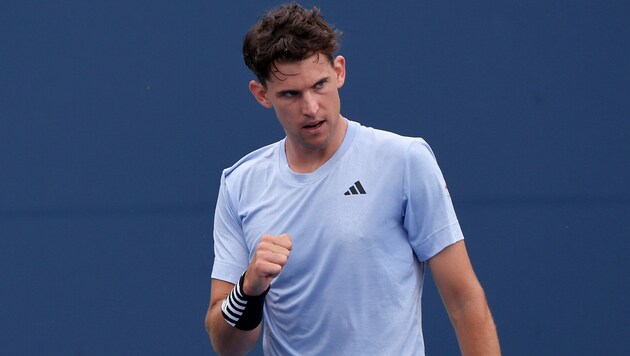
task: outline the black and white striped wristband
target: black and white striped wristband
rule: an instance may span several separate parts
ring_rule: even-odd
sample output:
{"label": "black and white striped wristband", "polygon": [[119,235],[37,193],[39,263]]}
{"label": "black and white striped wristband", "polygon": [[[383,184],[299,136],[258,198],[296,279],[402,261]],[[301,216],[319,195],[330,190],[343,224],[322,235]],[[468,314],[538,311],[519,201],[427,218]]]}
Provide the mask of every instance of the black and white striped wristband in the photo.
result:
{"label": "black and white striped wristband", "polygon": [[262,295],[252,297],[245,295],[243,288],[245,273],[244,271],[237,284],[222,304],[222,313],[227,323],[233,327],[242,330],[253,330],[261,323],[263,315],[263,309],[265,297],[269,291],[269,287]]}

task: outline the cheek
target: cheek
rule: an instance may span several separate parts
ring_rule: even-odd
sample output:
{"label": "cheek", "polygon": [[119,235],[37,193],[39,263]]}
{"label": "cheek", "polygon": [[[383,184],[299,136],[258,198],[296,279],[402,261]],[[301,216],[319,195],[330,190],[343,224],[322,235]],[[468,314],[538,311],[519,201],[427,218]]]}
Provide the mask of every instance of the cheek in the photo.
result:
{"label": "cheek", "polygon": [[326,96],[326,101],[322,104],[331,109],[338,108],[340,105],[340,98],[337,91],[335,91]]}
{"label": "cheek", "polygon": [[282,126],[286,128],[291,122],[291,112],[284,107],[274,107],[275,114],[278,120]]}
{"label": "cheek", "polygon": [[292,121],[291,118],[296,115],[297,112],[293,105],[275,105],[274,108],[275,113],[278,119],[283,122],[288,122]]}

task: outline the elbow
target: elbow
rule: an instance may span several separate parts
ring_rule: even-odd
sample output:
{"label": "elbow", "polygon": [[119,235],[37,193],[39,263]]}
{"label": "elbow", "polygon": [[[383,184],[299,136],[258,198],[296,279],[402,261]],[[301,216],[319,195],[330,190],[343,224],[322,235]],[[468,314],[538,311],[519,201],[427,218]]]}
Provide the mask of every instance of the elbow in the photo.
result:
{"label": "elbow", "polygon": [[462,313],[473,312],[483,312],[487,307],[487,302],[485,294],[481,286],[477,285],[466,290],[449,296],[449,298],[444,298],[445,305],[449,314],[454,316]]}
{"label": "elbow", "polygon": [[211,314],[210,310],[209,310],[205,317],[205,328],[210,340],[212,346],[214,350],[217,354],[222,355],[228,354],[229,350],[224,350],[221,346],[221,344],[217,338],[214,334],[213,322],[212,321]]}
{"label": "elbow", "polygon": [[226,348],[220,346],[213,343],[213,348],[214,352],[218,355],[236,355],[239,354],[234,351],[235,350],[230,350]]}
{"label": "elbow", "polygon": [[205,316],[205,328],[207,333],[210,338],[211,336],[211,325],[210,312],[208,312]]}
{"label": "elbow", "polygon": [[231,346],[225,343],[217,342],[219,340],[213,340],[211,336],[211,341],[213,349],[217,355],[246,355],[247,351],[243,350],[239,345],[233,345]]}
{"label": "elbow", "polygon": [[449,316],[454,325],[458,324],[466,320],[473,320],[485,323],[492,319],[486,297],[483,289],[479,288],[458,299],[450,308],[447,308]]}
{"label": "elbow", "polygon": [[205,327],[211,343],[212,347],[216,354],[221,355],[244,355],[247,353],[243,351],[243,346],[242,342],[234,342],[233,336],[222,334],[221,329],[222,325],[216,323],[211,316],[211,312],[208,312],[205,318]]}
{"label": "elbow", "polygon": [[236,329],[228,325],[223,318],[219,307],[210,307],[205,318],[205,327],[214,351],[219,355],[244,355],[255,347],[261,331],[260,324],[256,329],[249,331],[244,331]]}

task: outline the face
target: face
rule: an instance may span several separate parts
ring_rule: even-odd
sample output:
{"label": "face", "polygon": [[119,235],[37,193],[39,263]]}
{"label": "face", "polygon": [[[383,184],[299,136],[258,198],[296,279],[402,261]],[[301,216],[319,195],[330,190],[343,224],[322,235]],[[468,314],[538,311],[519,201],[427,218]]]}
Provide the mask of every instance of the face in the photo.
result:
{"label": "face", "polygon": [[265,86],[255,81],[250,82],[250,89],[260,104],[267,108],[273,108],[280,123],[284,128],[287,138],[287,152],[298,156],[317,154],[331,156],[342,142],[345,132],[345,123],[340,116],[340,100],[338,90],[343,84],[345,79],[345,59],[340,56],[336,57],[331,65],[326,56],[317,54],[298,62],[284,63],[277,63],[272,68],[270,77]]}

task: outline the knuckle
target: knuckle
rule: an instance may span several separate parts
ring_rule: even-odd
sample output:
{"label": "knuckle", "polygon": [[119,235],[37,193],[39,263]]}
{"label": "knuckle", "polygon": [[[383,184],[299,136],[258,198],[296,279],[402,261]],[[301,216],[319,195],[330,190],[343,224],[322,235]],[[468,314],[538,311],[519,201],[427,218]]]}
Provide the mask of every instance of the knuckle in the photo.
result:
{"label": "knuckle", "polygon": [[254,257],[255,259],[259,259],[263,257],[265,253],[264,248],[260,248],[262,247],[260,245],[255,252]]}

